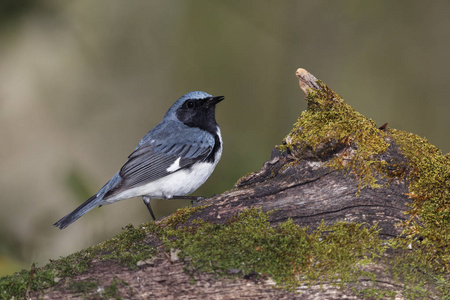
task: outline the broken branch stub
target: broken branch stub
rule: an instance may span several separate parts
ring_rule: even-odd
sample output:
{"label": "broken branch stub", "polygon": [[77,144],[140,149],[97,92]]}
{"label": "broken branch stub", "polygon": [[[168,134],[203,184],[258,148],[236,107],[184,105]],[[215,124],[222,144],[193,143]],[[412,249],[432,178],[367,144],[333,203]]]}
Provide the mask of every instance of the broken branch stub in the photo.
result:
{"label": "broken branch stub", "polygon": [[311,89],[320,89],[320,87],[317,82],[317,78],[306,70],[302,68],[298,68],[296,72],[296,75],[299,81],[299,85],[301,89],[304,93],[307,96],[310,91],[311,93]]}

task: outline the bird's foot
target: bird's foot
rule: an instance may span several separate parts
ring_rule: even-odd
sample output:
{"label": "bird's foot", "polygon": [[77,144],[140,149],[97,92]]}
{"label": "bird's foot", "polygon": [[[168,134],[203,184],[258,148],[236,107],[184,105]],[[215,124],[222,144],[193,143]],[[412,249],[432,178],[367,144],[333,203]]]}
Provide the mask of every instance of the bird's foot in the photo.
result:
{"label": "bird's foot", "polygon": [[174,196],[170,199],[176,199],[191,200],[191,204],[195,204],[200,202],[204,200],[205,198],[206,197],[196,196]]}
{"label": "bird's foot", "polygon": [[200,196],[199,197],[195,197],[195,199],[192,199],[191,202],[192,205],[202,202],[204,199],[205,201],[205,198]]}

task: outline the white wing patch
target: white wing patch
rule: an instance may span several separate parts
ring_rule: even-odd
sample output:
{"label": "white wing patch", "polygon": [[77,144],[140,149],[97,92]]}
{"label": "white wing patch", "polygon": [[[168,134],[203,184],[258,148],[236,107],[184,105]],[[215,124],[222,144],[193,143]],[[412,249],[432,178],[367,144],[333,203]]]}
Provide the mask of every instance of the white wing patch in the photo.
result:
{"label": "white wing patch", "polygon": [[181,157],[179,157],[173,164],[166,169],[167,172],[174,172],[178,170],[179,168],[180,170],[180,161]]}

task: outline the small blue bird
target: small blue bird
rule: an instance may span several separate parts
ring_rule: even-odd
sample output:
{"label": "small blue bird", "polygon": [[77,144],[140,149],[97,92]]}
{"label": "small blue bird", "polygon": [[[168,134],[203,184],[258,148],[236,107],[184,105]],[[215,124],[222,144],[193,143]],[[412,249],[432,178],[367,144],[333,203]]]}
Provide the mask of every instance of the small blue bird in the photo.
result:
{"label": "small blue bird", "polygon": [[190,198],[185,196],[193,192],[203,184],[212,173],[221,157],[222,151],[222,141],[220,129],[215,118],[215,105],[223,100],[223,96],[213,97],[205,92],[195,91],[186,94],[177,100],[167,112],[160,123],[151,130],[144,136],[121,169],[94,195],[73,211],[55,223],[54,226],[63,229],[94,208],[100,206],[113,203],[124,199],[141,196],[151,215],[153,220],[155,220],[150,203],[151,198],[169,199],[174,198]]}

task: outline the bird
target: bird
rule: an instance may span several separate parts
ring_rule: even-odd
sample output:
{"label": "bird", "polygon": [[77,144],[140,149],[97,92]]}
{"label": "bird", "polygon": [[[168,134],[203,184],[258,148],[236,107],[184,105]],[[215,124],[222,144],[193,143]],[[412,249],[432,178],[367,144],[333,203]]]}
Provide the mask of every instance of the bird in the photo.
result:
{"label": "bird", "polygon": [[215,113],[216,105],[223,100],[225,96],[218,96],[214,97],[202,91],[193,91],[182,96],[172,105],[164,116],[161,122],[152,129],[143,137],[120,170],[95,194],[74,210],[52,225],[58,228],[64,229],[97,206],[102,206],[133,197],[141,197],[153,220],[156,220],[149,201],[153,198],[168,199],[189,199],[188,195],[195,191],[210,177],[221,157],[223,146],[220,128],[216,122]]}

